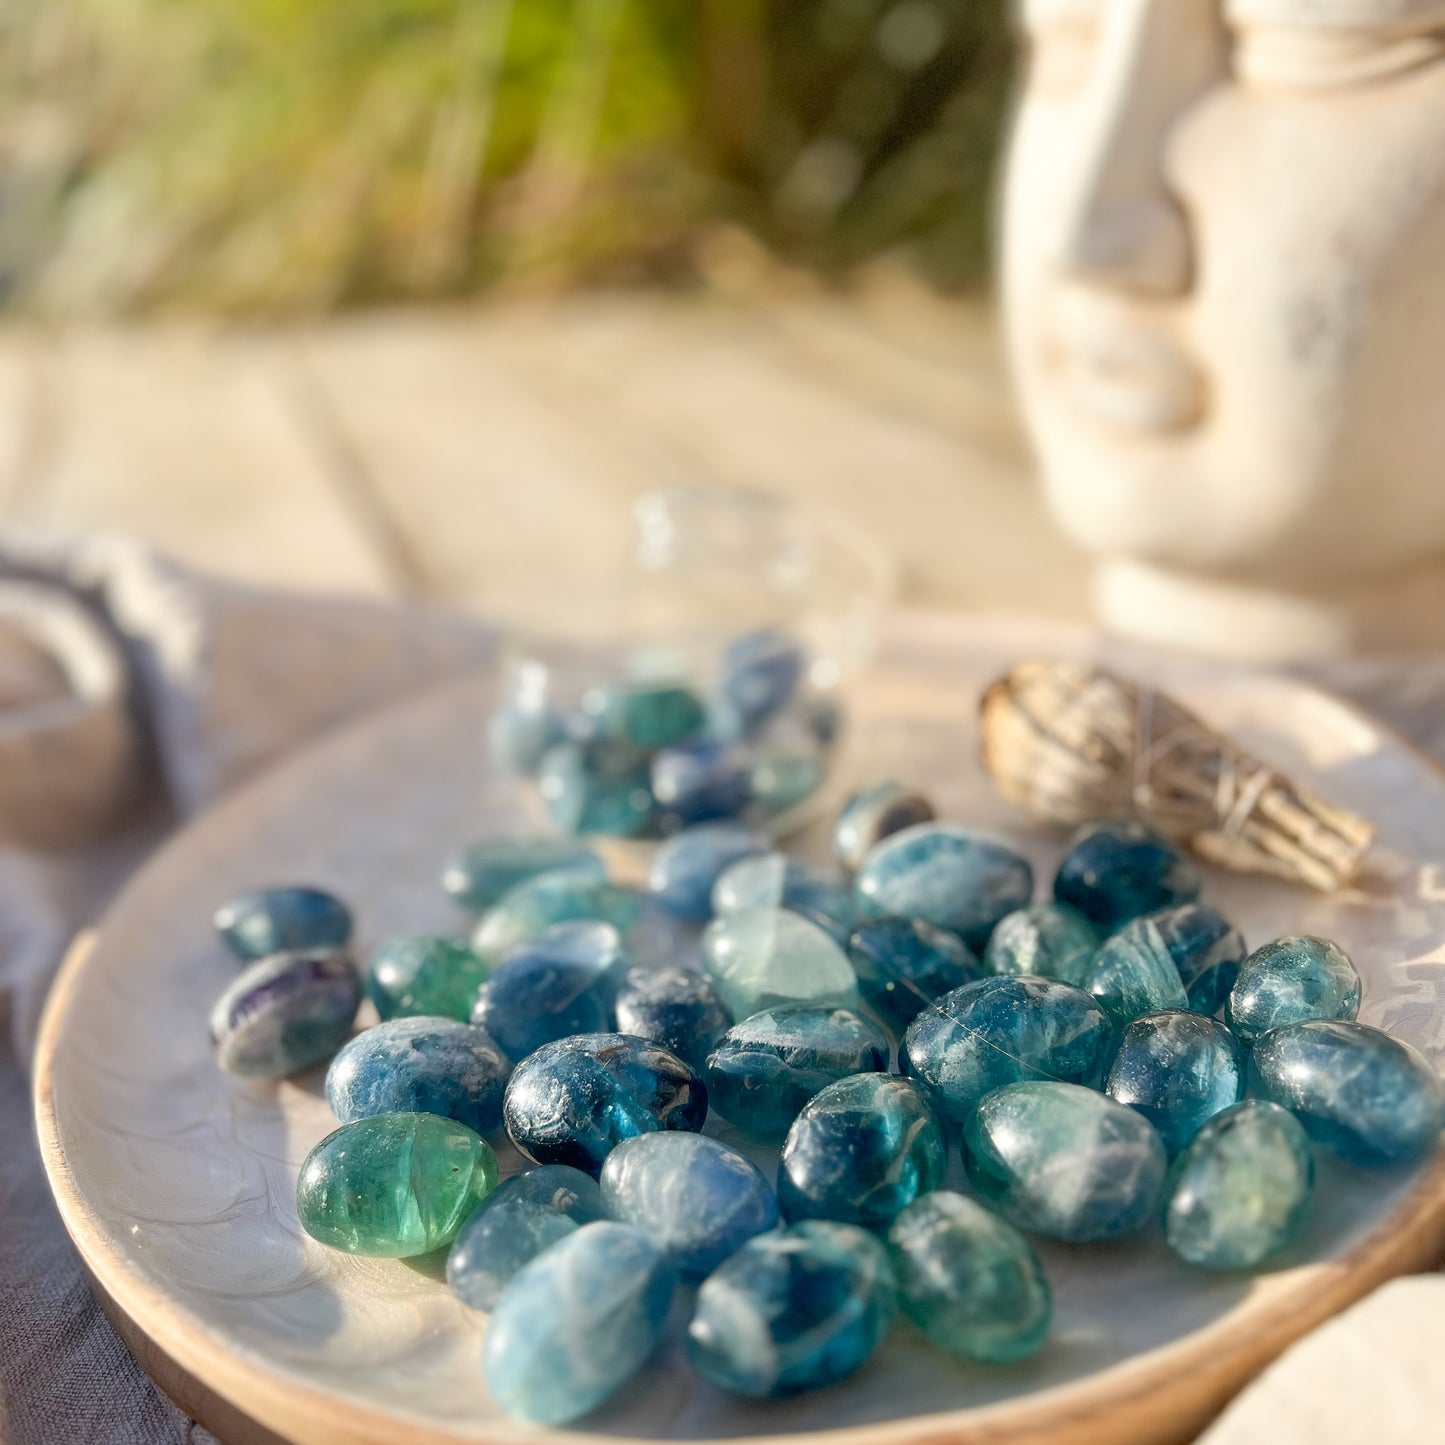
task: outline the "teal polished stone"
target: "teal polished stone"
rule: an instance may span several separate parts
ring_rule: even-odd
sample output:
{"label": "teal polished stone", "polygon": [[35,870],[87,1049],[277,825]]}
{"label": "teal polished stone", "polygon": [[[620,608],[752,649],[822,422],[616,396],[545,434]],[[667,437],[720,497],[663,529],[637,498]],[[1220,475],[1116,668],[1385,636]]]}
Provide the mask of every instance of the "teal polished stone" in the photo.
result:
{"label": "teal polished stone", "polygon": [[495,906],[481,916],[471,938],[472,950],[492,968],[515,949],[534,940],[556,924],[572,922],[606,922],[625,934],[642,918],[643,897],[632,889],[621,888],[583,873],[558,872],[538,875],[510,889]]}
{"label": "teal polished stone", "polygon": [[251,963],[233,981],[211,1010],[210,1030],[220,1068],[236,1075],[279,1078],[298,1072],[329,1058],[346,1040],[361,1001],[361,982],[345,954],[333,948],[281,953]]}
{"label": "teal polished stone", "polygon": [[826,759],[821,747],[813,738],[807,737],[770,745],[762,741],[756,746],[757,757],[749,772],[749,798],[753,805],[768,816],[797,806],[815,793],[821,785],[826,771]]}
{"label": "teal polished stone", "polygon": [[773,907],[734,912],[715,919],[702,934],[703,964],[732,1016],[738,1019],[785,1004],[850,1004],[857,1001],[855,974],[843,950],[821,926],[793,912]]}
{"label": "teal polished stone", "polygon": [[1348,1021],[1311,1020],[1274,1029],[1257,1043],[1250,1057],[1250,1092],[1293,1111],[1313,1139],[1348,1162],[1364,1168],[1384,1167],[1417,1159],[1434,1149],[1441,1129],[1445,1097],[1440,1078],[1429,1062],[1412,1047],[1374,1028]]}
{"label": "teal polished stone", "polygon": [[918,920],[889,917],[867,921],[852,933],[848,943],[848,956],[857,977],[859,990],[864,1002],[894,1030],[901,1033],[923,1008],[939,997],[981,977],[982,966],[957,935]]}
{"label": "teal polished stone", "polygon": [[640,1232],[611,1222],[584,1225],[534,1258],[513,1277],[492,1312],[483,1346],[483,1373],[494,1401],[507,1415],[540,1424],[559,1425],[577,1419],[601,1405],[632,1378],[658,1345],[671,1304],[675,1281],[661,1251]]}
{"label": "teal polished stone", "polygon": [[659,845],[653,857],[648,885],[657,903],[668,912],[690,922],[705,922],[712,917],[712,892],[719,878],[736,862],[767,852],[768,845],[761,834],[738,823],[718,822],[689,827]]}
{"label": "teal polished stone", "polygon": [[922,794],[892,780],[872,784],[853,793],[842,807],[834,826],[832,840],[834,856],[842,867],[850,872],[858,870],[872,850],[885,839],[909,827],[932,821],[936,816],[933,806]]}
{"label": "teal polished stone", "polygon": [[779,1206],[773,1189],[759,1169],[739,1151],[713,1138],[691,1133],[654,1133],[623,1141],[607,1156],[600,1178],[602,1200],[609,1217],[638,1229],[657,1245],[683,1280],[702,1280],[750,1238],[776,1226]]}
{"label": "teal polished stone", "polygon": [[988,971],[1000,975],[1029,975],[1049,977],[1080,987],[1102,939],[1093,925],[1073,908],[1051,902],[1019,909],[1002,918],[992,933],[982,959]]}
{"label": "teal polished stone", "polygon": [[654,807],[648,756],[608,739],[560,742],[546,752],[537,773],[538,792],[555,826],[569,833],[632,837],[645,832],[653,821]]}
{"label": "teal polished stone", "polygon": [[1032,869],[1026,859],[1000,841],[961,826],[923,822],[884,839],[865,859],[854,881],[859,908],[865,916],[890,915],[917,918],[959,934],[971,949],[982,950],[999,919],[1028,903],[1033,889]]}
{"label": "teal polished stone", "polygon": [[478,914],[494,906],[511,889],[535,876],[560,871],[583,875],[601,883],[607,877],[604,863],[591,849],[574,838],[526,837],[491,840],[473,845],[459,852],[446,864],[441,878],[443,889],[461,906]]}
{"label": "teal polished stone", "polygon": [[1110,1022],[1086,993],[1056,980],[1025,976],[983,978],[939,999],[910,1023],[900,1050],[900,1068],[928,1087],[942,1116],[957,1127],[967,1123],[983,1096],[1002,1085],[1030,1079],[1059,1079],[1095,1087],[1100,1083],[1114,1048],[1114,1032]]}
{"label": "teal polished stone", "polygon": [[1271,1029],[1308,1020],[1354,1020],[1361,997],[1361,980],[1349,956],[1333,941],[1313,936],[1288,936],[1264,945],[1245,958],[1228,998],[1226,1014],[1230,1027],[1243,1044],[1250,1046]]}
{"label": "teal polished stone", "polygon": [[366,990],[382,1020],[410,1016],[443,1017],[467,1021],[477,990],[489,972],[487,963],[461,940],[435,935],[414,935],[388,940],[377,949],[370,960],[366,978]]}
{"label": "teal polished stone", "polygon": [[856,922],[856,910],[850,889],[829,870],[775,851],[739,860],[720,875],[712,893],[714,915],[721,917],[747,910],[786,909],[830,921],[846,937]]}
{"label": "teal polished stone", "polygon": [[1289,1244],[1297,1236],[1307,1214],[1313,1188],[1314,1168],[1309,1138],[1291,1113],[1268,1101],[1248,1100],[1216,1115],[1203,1127],[1174,1166],[1167,1180],[1163,1216],[1166,1238],[1176,1253],[1192,1264],[1213,1270],[1251,1269]]}
{"label": "teal polished stone", "polygon": [[708,1057],[734,1021],[710,979],[704,974],[678,965],[654,969],[630,969],[616,999],[616,1022],[619,1032],[661,1044],[702,1074]]}
{"label": "teal polished stone", "polygon": [[793,1006],[773,1009],[747,1017],[727,1031],[708,1061],[705,1076],[712,1111],[746,1132],[764,1138],[781,1138],[807,1102],[829,1084],[852,1074],[887,1070],[890,1052],[887,1038],[878,1026],[851,1008]]}
{"label": "teal polished stone", "polygon": [[946,1171],[947,1153],[943,1128],[924,1090],[912,1080],[877,1071],[849,1076],[826,1086],[805,1105],[789,1129],[779,1165],[778,1199],[787,1220],[826,1219],[880,1230],[919,1196],[939,1186]]}
{"label": "teal polished stone", "polygon": [[475,1208],[498,1184],[498,1163],[490,1145],[465,1124],[426,1113],[406,1112],[367,1116],[342,1125],[313,1148],[302,1165],[297,1188],[297,1216],[306,1232],[323,1244],[348,1253],[395,1258],[415,1257],[450,1243]]}
{"label": "teal polished stone", "polygon": [[1107,1092],[1115,1099],[1136,1109],[1157,1128],[1171,1158],[1178,1155],[1208,1119],[1239,1101],[1244,1094],[1246,1065],[1244,1052],[1225,1026],[1213,1019],[1188,1011],[1151,1013],[1132,1022],[1125,1031],[1108,1076]]}
{"label": "teal polished stone", "polygon": [[755,1398],[781,1397],[833,1384],[856,1371],[881,1346],[896,1311],[896,1286],[886,1250],[873,1235],[854,1226],[820,1221],[809,1221],[755,1236],[701,1284],[688,1333],[688,1355],[697,1373],[724,1390]]}
{"label": "teal polished stone", "polygon": [[461,1228],[446,1260],[447,1283],[457,1297],[472,1308],[491,1311],[515,1273],[546,1249],[584,1226],[605,1218],[599,1186],[588,1174],[566,1166],[548,1164],[505,1179],[484,1199]]}
{"label": "teal polished stone", "polygon": [[1076,834],[1055,878],[1054,900],[1073,907],[1106,932],[1113,932],[1134,918],[1195,900],[1202,883],[1196,866],[1168,842],[1135,821],[1105,821],[1087,825]]}
{"label": "teal polished stone", "polygon": [[346,948],[352,934],[352,917],[346,905],[328,891],[313,887],[289,886],[256,890],[226,902],[215,913],[213,923],[221,939],[239,959],[249,962],[280,952]]}
{"label": "teal polished stone", "polygon": [[886,1236],[903,1312],[938,1348],[986,1364],[1008,1364],[1036,1353],[1047,1337],[1052,1312],[1051,1295],[1042,1264],[1024,1236],[1004,1219],[963,1194],[942,1190],[924,1195],[908,1206],[894,1221]]}
{"label": "teal polished stone", "polygon": [[1241,933],[1213,908],[1197,903],[1188,903],[1152,914],[1150,918],[1175,963],[1185,988],[1190,1009],[1209,1016],[1216,1015],[1224,1005],[1247,952]]}
{"label": "teal polished stone", "polygon": [[1022,1229],[1068,1242],[1086,1242],[1119,1238],[1141,1230],[1157,1216],[1166,1169],[1166,1152],[1158,1133],[1143,1116],[1106,1095],[1071,1083],[1025,1082],[998,1089],[984,1099],[965,1129],[965,1161],[974,1190]]}
{"label": "teal polished stone", "polygon": [[1082,986],[1120,1029],[1145,1014],[1165,1010],[1185,1010],[1189,1004],[1182,979],[1165,942],[1152,920],[1146,917],[1130,921],[1102,944],[1086,969]]}
{"label": "teal polished stone", "polygon": [[582,710],[595,736],[620,742],[638,750],[649,751],[677,746],[697,736],[702,730],[706,717],[702,701],[691,688],[671,682],[635,682],[619,686],[593,689],[583,698]]}

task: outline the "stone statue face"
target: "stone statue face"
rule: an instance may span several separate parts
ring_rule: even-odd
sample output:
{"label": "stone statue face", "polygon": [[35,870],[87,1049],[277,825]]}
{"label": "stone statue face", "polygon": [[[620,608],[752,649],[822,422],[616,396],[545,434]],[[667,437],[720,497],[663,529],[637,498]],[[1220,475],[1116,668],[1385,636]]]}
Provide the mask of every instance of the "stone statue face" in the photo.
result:
{"label": "stone statue face", "polygon": [[1300,591],[1377,574],[1445,551],[1445,0],[1019,0],[1030,55],[1006,173],[1004,283],[1010,348],[1053,510],[1078,541],[1097,554]]}

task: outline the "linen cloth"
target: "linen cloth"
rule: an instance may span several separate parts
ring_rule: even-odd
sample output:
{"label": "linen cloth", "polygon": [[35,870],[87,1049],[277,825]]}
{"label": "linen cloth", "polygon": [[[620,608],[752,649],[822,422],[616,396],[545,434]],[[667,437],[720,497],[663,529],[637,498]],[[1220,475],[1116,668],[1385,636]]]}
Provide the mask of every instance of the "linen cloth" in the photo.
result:
{"label": "linen cloth", "polygon": [[[167,1400],[133,1361],[99,1310],[52,1203],[36,1151],[28,1071],[44,994],[67,943],[163,837],[223,792],[290,748],[391,698],[495,659],[495,634],[479,622],[368,602],[266,592],[195,575],[124,539],[96,538],[70,544],[12,538],[0,545],[0,1160],[0,1437],[9,1445],[141,1445],[214,1439]],[[1366,1421],[1374,1445],[1434,1438],[1445,1411],[1445,1374],[1435,1366],[1445,1342],[1445,1280],[1433,1275],[1388,1286],[1299,1345],[1245,1393],[1204,1437],[1212,1445],[1356,1444]],[[1445,758],[1445,660],[1405,665],[1380,661],[1334,665],[1320,679],[1382,713],[1416,743]]]}

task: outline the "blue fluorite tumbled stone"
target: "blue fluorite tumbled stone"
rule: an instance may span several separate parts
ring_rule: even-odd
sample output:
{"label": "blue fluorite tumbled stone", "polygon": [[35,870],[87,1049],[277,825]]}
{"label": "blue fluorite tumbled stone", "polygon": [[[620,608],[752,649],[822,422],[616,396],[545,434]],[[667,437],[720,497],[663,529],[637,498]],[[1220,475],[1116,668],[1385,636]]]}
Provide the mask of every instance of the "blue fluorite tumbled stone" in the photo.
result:
{"label": "blue fluorite tumbled stone", "polygon": [[493,1399],[509,1416],[553,1426],[573,1420],[601,1405],[635,1374],[657,1345],[671,1305],[675,1280],[660,1250],[640,1232],[611,1222],[586,1224],[530,1261],[515,1275],[494,1308],[483,1345],[483,1371]]}
{"label": "blue fluorite tumbled stone", "polygon": [[856,920],[856,911],[850,890],[828,870],[775,851],[737,861],[720,876],[713,890],[713,910],[720,917],[744,911],[764,909],[789,909],[828,919],[842,930],[845,938]]}
{"label": "blue fluorite tumbled stone", "polygon": [[1054,885],[1054,899],[1073,907],[1108,933],[1134,918],[1196,899],[1201,886],[1201,878],[1194,864],[1160,836],[1134,821],[1105,821],[1084,826],[1077,834],[1057,873]]}
{"label": "blue fluorite tumbled stone", "polygon": [[332,894],[314,887],[288,886],[256,890],[226,902],[214,914],[214,926],[225,945],[242,961],[253,961],[278,952],[344,948],[350,940],[353,922],[348,908]]}
{"label": "blue fluorite tumbled stone", "polygon": [[1082,986],[1089,965],[1101,941],[1096,928],[1082,915],[1066,905],[1051,903],[1019,909],[1001,919],[990,938],[983,957],[988,972],[1001,975],[1031,975],[1049,977],[1076,986]]}
{"label": "blue fluorite tumbled stone", "polygon": [[1086,969],[1082,986],[1120,1029],[1144,1014],[1164,1010],[1181,1010],[1187,1008],[1187,995],[1178,970],[1161,934],[1150,918],[1133,919],[1103,943]]}
{"label": "blue fluorite tumbled stone", "polygon": [[505,1179],[477,1208],[458,1233],[447,1259],[447,1281],[453,1292],[466,1304],[480,1310],[492,1310],[513,1276],[529,1261],[582,1226],[605,1218],[598,1183],[588,1175],[563,1165],[545,1165]]}
{"label": "blue fluorite tumbled stone", "polygon": [[741,911],[716,918],[702,934],[703,964],[732,1016],[740,1020],[763,1010],[791,1003],[848,1004],[857,1001],[856,977],[842,948],[822,926],[790,910],[767,908]]}
{"label": "blue fluorite tumbled stone", "polygon": [[919,920],[888,917],[865,922],[850,936],[848,952],[864,1002],[900,1033],[928,1003],[982,976],[978,961],[958,936]]}
{"label": "blue fluorite tumbled stone", "polygon": [[778,1177],[779,1203],[787,1220],[828,1219],[881,1230],[918,1196],[938,1187],[946,1170],[946,1143],[941,1124],[923,1089],[911,1080],[885,1073],[868,1073],[849,1076],[825,1087],[807,1103],[790,1127],[782,1153]]}
{"label": "blue fluorite tumbled stone", "polygon": [[1363,1167],[1382,1167],[1416,1159],[1433,1149],[1440,1133],[1445,1095],[1437,1072],[1416,1050],[1376,1029],[1353,1022],[1316,1020],[1283,1026],[1262,1037],[1249,1059],[1251,1092],[1291,1110],[1312,1138],[1351,1164]]}
{"label": "blue fluorite tumbled stone", "polygon": [[1308,1137],[1293,1115],[1268,1101],[1248,1100],[1218,1114],[1202,1128],[1168,1175],[1163,1220],[1168,1244],[1186,1261],[1210,1269],[1248,1269],[1281,1250],[1298,1234],[1307,1213],[1313,1186],[1313,1161]]}
{"label": "blue fluorite tumbled stone", "polygon": [[828,1084],[854,1073],[886,1071],[890,1052],[887,1038],[876,1025],[852,1009],[793,1006],[756,1013],[730,1028],[708,1061],[706,1075],[709,1098],[715,1113],[747,1132],[762,1137],[782,1137],[805,1104]]}
{"label": "blue fluorite tumbled stone", "polygon": [[755,760],[749,774],[749,794],[751,802],[766,815],[772,815],[796,806],[814,793],[822,783],[825,770],[825,758],[821,745],[811,732],[799,729],[785,736],[770,738],[765,736],[754,745]]}
{"label": "blue fluorite tumbled stone", "polygon": [[326,1078],[327,1100],[340,1122],[383,1113],[420,1112],[454,1119],[485,1135],[500,1125],[502,1098],[512,1063],[484,1030],[444,1018],[409,1017],[385,1021],[352,1038],[333,1059]]}
{"label": "blue fluorite tumbled stone", "polygon": [[841,866],[852,873],[861,867],[868,853],[884,839],[906,828],[933,820],[936,816],[932,805],[924,795],[890,780],[873,784],[857,791],[845,803],[834,826],[832,842],[834,855]]}
{"label": "blue fluorite tumbled stone", "polygon": [[985,1363],[1010,1363],[1037,1352],[1046,1338],[1052,1312],[1051,1295],[1042,1266],[1027,1240],[1016,1228],[969,1197],[941,1189],[920,1197],[897,1217],[886,1235],[903,1311],[936,1347]]}
{"label": "blue fluorite tumbled stone", "polygon": [[887,837],[867,856],[855,879],[855,893],[864,916],[890,915],[917,918],[959,934],[972,949],[982,950],[999,919],[1028,903],[1033,889],[1032,869],[1026,859],[1001,842],[957,825],[924,822]]}
{"label": "blue fluorite tumbled stone", "polygon": [[704,922],[712,916],[712,891],[719,877],[738,861],[765,852],[768,845],[752,830],[735,823],[710,823],[688,828],[661,844],[654,855],[648,883],[656,902],[671,914],[692,922]]}
{"label": "blue fluorite tumbled stone", "polygon": [[361,980],[344,954],[331,948],[305,952],[277,954],[248,965],[213,1006],[209,1027],[222,1070],[241,1075],[281,1078],[329,1058],[348,1036],[361,999]]}
{"label": "blue fluorite tumbled stone", "polygon": [[604,863],[590,848],[573,838],[524,837],[494,840],[475,844],[455,855],[445,866],[441,881],[445,892],[464,908],[479,913],[495,905],[510,889],[540,874],[562,871],[583,875],[601,883],[607,877]]}
{"label": "blue fluorite tumbled stone", "polygon": [[463,1021],[468,1020],[477,989],[488,972],[487,964],[462,941],[437,935],[414,935],[388,940],[377,949],[369,963],[366,980],[367,992],[382,1019],[409,1016],[447,1017]]}
{"label": "blue fluorite tumbled stone", "polygon": [[621,953],[617,932],[606,924],[564,924],[547,931],[537,940],[514,951],[478,989],[470,1021],[488,1031],[510,1058],[519,1061],[545,1044],[574,1035],[608,1031],[613,1025],[613,985],[605,952],[595,957],[578,956],[580,944],[592,933],[611,945],[611,956],[620,961]]}
{"label": "blue fluorite tumbled stone", "polygon": [[1111,1239],[1137,1232],[1156,1217],[1166,1170],[1166,1152],[1155,1128],[1141,1115],[1104,1094],[1070,1083],[1024,1082],[998,1089],[984,1099],[965,1130],[965,1159],[974,1189],[1022,1229],[1073,1243]]}
{"label": "blue fluorite tumbled stone", "polygon": [[735,639],[726,648],[722,662],[719,689],[722,711],[736,720],[741,731],[749,733],[785,708],[793,698],[803,674],[804,658],[802,650],[795,640],[781,631],[769,629],[746,634]]}
{"label": "blue fluorite tumbled stone", "polygon": [[700,1079],[687,1065],[659,1045],[614,1033],[578,1035],[544,1045],[516,1066],[504,1096],[503,1117],[509,1135],[520,1151],[536,1162],[565,1164],[596,1175],[611,1149],[623,1139],[661,1130],[700,1130],[707,1114],[707,1093]]}
{"label": "blue fluorite tumbled stone", "polygon": [[981,979],[940,998],[909,1025],[900,1050],[900,1067],[928,1087],[941,1114],[956,1126],[966,1123],[985,1094],[1005,1084],[1032,1079],[1053,1079],[1093,1086],[1100,1083],[1115,1044],[1110,1021],[1083,991],[1051,979],[1021,975]]}
{"label": "blue fluorite tumbled stone", "polygon": [[718,1387],[749,1397],[777,1397],[830,1385],[856,1371],[883,1342],[896,1309],[896,1287],[886,1250],[873,1235],[854,1226],[820,1221],[808,1221],[761,1235],[748,1242],[701,1285],[689,1330],[688,1354],[698,1372]]}
{"label": "blue fluorite tumbled stone", "polygon": [[657,805],[673,826],[687,826],[735,818],[745,810],[750,798],[751,760],[742,748],[719,741],[706,740],[659,752],[651,761],[650,786]]}
{"label": "blue fluorite tumbled stone", "polygon": [[1349,956],[1331,940],[1312,936],[1289,936],[1264,945],[1245,958],[1228,998],[1227,1017],[1230,1027],[1247,1047],[1273,1028],[1312,1019],[1351,1020],[1356,1017],[1361,995],[1361,980]]}
{"label": "blue fluorite tumbled stone", "polygon": [[606,922],[625,933],[642,916],[642,897],[633,890],[617,887],[588,874],[563,871],[540,874],[514,887],[492,908],[482,915],[471,938],[472,949],[490,966],[500,962],[519,946],[533,940],[555,925],[566,922]]}
{"label": "blue fluorite tumbled stone", "polygon": [[538,791],[552,821],[565,832],[631,837],[643,832],[652,821],[654,805],[647,758],[626,745],[605,739],[560,742],[545,753],[537,774]]}
{"label": "blue fluorite tumbled stone", "polygon": [[1170,1156],[1176,1156],[1209,1118],[1237,1102],[1244,1094],[1246,1061],[1243,1051],[1225,1026],[1203,1015],[1187,1011],[1151,1013],[1132,1022],[1125,1031],[1107,1080],[1107,1092],[1120,1102],[1134,1108],[1155,1125]]}
{"label": "blue fluorite tumbled stone", "polygon": [[708,1057],[733,1021],[715,988],[704,973],[671,965],[657,970],[631,969],[616,999],[616,1021],[619,1032],[662,1044],[701,1075]]}
{"label": "blue fluorite tumbled stone", "polygon": [[777,1225],[779,1209],[774,1191],[759,1169],[740,1152],[710,1137],[687,1133],[658,1133],[622,1141],[608,1156],[600,1177],[603,1206],[613,1219],[637,1228],[658,1246],[681,1277],[694,1281],[702,1279],[751,1238]]}
{"label": "blue fluorite tumbled stone", "polygon": [[1213,1017],[1224,1005],[1247,951],[1241,933],[1213,908],[1199,903],[1188,903],[1153,914],[1151,919],[1173,960],[1186,990],[1189,1009]]}

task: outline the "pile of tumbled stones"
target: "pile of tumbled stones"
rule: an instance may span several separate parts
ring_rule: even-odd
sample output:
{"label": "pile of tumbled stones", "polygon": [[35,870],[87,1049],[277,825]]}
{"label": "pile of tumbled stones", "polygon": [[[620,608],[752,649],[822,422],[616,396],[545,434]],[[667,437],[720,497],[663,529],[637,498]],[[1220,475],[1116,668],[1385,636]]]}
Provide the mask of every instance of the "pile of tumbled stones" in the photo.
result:
{"label": "pile of tumbled stones", "polygon": [[[349,1253],[410,1257],[451,1245],[446,1278],[462,1302],[490,1313],[482,1368],[497,1405],[512,1415],[553,1424],[577,1418],[608,1400],[660,1345],[678,1288],[689,1289],[686,1356],[705,1379],[743,1396],[772,1397],[828,1385],[854,1372],[880,1347],[898,1310],[935,1346],[981,1362],[1014,1362],[1044,1345],[1052,1309],[1046,1276],[1027,1235],[1082,1244],[1159,1228],[1180,1258],[1209,1270],[1249,1270],[1292,1243],[1310,1206],[1316,1146],[1363,1170],[1400,1165],[1433,1149],[1442,1121],[1442,1083],[1410,1047],[1355,1021],[1361,981],[1345,952],[1322,937],[1284,937],[1249,953],[1237,930],[1197,898],[1201,879],[1190,861],[1136,823],[1102,823],[1083,830],[1063,857],[1049,902],[1035,905],[1031,865],[1004,843],[934,818],[927,799],[889,782],[856,793],[835,825],[836,871],[783,855],[737,824],[702,824],[658,847],[647,891],[618,887],[586,844],[564,837],[476,845],[446,869],[447,891],[478,914],[470,941],[416,936],[384,944],[360,979],[347,957],[352,918],[338,899],[316,889],[280,888],[238,898],[216,916],[222,939],[249,964],[212,1016],[223,1068],[280,1077],[331,1058],[325,1092],[341,1125],[309,1153],[297,1184],[298,1218],[315,1240]],[[711,1117],[752,1140],[781,1142],[775,1183],[740,1150],[701,1131]],[[487,1136],[501,1129],[535,1167],[502,1181]],[[943,1189],[947,1158],[960,1142],[970,1194]],[[382,1022],[350,1036],[364,986]]]}

